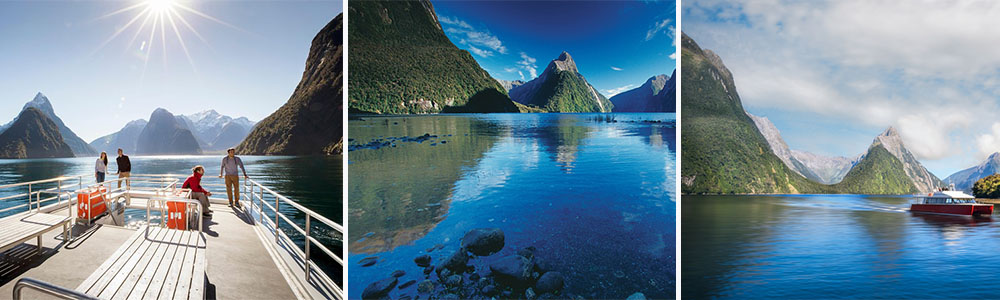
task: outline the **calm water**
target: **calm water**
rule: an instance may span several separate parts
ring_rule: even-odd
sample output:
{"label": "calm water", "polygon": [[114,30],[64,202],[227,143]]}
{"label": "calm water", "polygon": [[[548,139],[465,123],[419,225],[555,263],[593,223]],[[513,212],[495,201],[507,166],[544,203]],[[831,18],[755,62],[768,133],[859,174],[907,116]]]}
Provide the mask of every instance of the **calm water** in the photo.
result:
{"label": "calm water", "polygon": [[[506,233],[504,250],[484,259],[486,263],[529,246],[537,248],[536,254],[566,276],[566,292],[590,298],[624,298],[638,291],[655,298],[673,298],[675,287],[675,143],[674,114],[614,114],[615,123],[598,114],[492,114],[389,117],[369,117],[348,122],[352,146],[373,146],[372,139],[404,138],[382,148],[366,147],[349,152],[349,230],[350,298],[359,298],[367,284],[388,277],[395,269],[407,272],[399,282],[425,279],[413,259],[439,243],[445,248],[431,252],[434,264],[459,248],[461,238],[470,228],[499,227]],[[417,294],[415,285],[390,293],[391,298]],[[360,260],[375,256],[380,260],[371,267],[359,267]],[[427,134],[438,137],[418,142],[413,138]]]}
{"label": "calm water", "polygon": [[[342,223],[342,160],[340,156],[316,157],[241,156],[248,174],[251,178],[335,222]],[[93,184],[94,164],[97,158],[0,160],[0,185],[46,179],[67,175],[87,174],[83,185]],[[203,183],[224,183],[218,176],[222,155],[214,156],[182,156],[130,157],[133,174],[190,174],[192,166],[201,165],[207,167]],[[314,234],[337,254],[342,248],[342,237],[325,226],[320,226],[318,222],[313,222]],[[340,267],[335,266],[332,260],[323,259],[321,255],[316,255],[318,264],[322,265],[333,280],[341,281]],[[279,208],[284,214],[304,228],[304,215],[288,205]],[[129,222],[144,221],[145,210],[127,210],[126,215]],[[0,201],[0,209],[25,203],[25,198]],[[207,188],[216,197],[226,198],[225,188],[221,186]],[[24,188],[0,190],[0,197],[28,191]],[[109,173],[117,170],[113,157],[109,157]],[[300,239],[289,226],[285,231],[294,239]],[[107,180],[116,179],[117,175],[109,174]],[[0,213],[1,217],[11,213]]]}
{"label": "calm water", "polygon": [[998,298],[990,283],[1000,280],[996,267],[1000,264],[1000,216],[980,218],[909,213],[909,203],[919,201],[911,197],[887,197],[852,195],[796,195],[792,196],[684,196],[682,203],[682,297],[691,299],[720,298]]}

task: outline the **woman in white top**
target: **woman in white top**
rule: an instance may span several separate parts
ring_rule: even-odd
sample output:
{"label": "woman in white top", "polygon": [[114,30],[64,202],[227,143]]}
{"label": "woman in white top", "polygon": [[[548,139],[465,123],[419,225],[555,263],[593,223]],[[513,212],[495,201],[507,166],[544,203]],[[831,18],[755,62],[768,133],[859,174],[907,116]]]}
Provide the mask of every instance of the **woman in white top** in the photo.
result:
{"label": "woman in white top", "polygon": [[100,152],[100,158],[96,161],[95,174],[96,180],[98,184],[103,184],[107,170],[108,161],[106,152]]}

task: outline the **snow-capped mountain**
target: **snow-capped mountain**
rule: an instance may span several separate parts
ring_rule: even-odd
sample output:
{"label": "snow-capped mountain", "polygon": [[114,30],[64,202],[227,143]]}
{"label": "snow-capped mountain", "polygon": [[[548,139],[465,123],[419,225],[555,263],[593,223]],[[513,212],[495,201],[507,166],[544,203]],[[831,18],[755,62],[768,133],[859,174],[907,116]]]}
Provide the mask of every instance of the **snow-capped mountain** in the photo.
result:
{"label": "snow-capped mountain", "polygon": [[246,137],[256,123],[245,117],[233,118],[229,116],[221,114],[214,110],[209,110],[189,115],[178,115],[177,118],[184,126],[192,131],[202,149],[208,151],[215,151],[224,150],[231,147],[234,147]]}

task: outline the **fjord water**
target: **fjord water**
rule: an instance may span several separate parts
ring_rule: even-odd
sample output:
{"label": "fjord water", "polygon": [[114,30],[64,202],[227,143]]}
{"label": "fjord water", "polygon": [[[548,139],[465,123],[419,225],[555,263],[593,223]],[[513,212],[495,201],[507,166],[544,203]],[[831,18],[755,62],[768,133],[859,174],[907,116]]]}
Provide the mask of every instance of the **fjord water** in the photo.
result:
{"label": "fjord water", "polygon": [[996,292],[987,284],[1000,280],[996,267],[1000,262],[1000,216],[978,218],[914,213],[908,212],[909,204],[920,200],[911,196],[817,195],[787,195],[783,196],[682,196],[682,297],[691,299],[722,298],[996,298]]}
{"label": "fjord water", "polygon": [[[262,184],[337,223],[342,223],[342,160],[341,156],[318,157],[259,156],[240,156],[250,177]],[[77,158],[0,160],[0,185],[4,185],[53,178],[66,175],[71,176],[85,174],[83,186],[94,183],[93,173],[96,157],[81,157]],[[148,157],[130,156],[133,174],[190,174],[192,166],[203,165],[206,169],[203,184],[223,184],[218,177],[222,155],[208,156],[154,156]],[[313,220],[313,235],[337,254],[342,247],[342,236]],[[322,255],[314,255],[319,265],[326,270],[330,277],[339,282],[341,278],[340,268]],[[293,207],[286,205],[278,208],[286,215],[300,226],[304,228],[305,216]],[[127,222],[133,223],[144,219],[145,210],[130,210],[125,213]],[[0,201],[0,209],[25,203],[25,198]],[[205,187],[213,193],[213,197],[226,198],[225,187]],[[0,191],[0,197],[27,192],[27,187]],[[290,237],[300,243],[302,239],[292,227],[282,226]],[[109,172],[117,170],[113,156],[109,154]],[[23,210],[0,213],[0,218]],[[116,175],[108,173],[106,180],[117,179]],[[78,188],[77,181],[71,180],[71,189]],[[55,187],[51,183],[41,188]]]}
{"label": "fjord water", "polygon": [[[505,234],[505,246],[499,253],[471,261],[482,276],[489,263],[527,247],[536,247],[535,256],[544,260],[567,278],[564,292],[589,298],[624,298],[638,291],[652,298],[673,298],[675,287],[675,114],[465,114],[424,116],[372,116],[349,121],[349,175],[349,298],[358,298],[370,283],[387,278],[397,269],[405,272],[398,283],[427,278],[412,259],[429,253],[433,266],[458,249],[464,234],[474,228],[501,228]],[[389,297],[418,296],[416,284],[391,291]],[[363,268],[362,259],[377,258],[376,264]],[[423,135],[438,137],[420,140]]]}

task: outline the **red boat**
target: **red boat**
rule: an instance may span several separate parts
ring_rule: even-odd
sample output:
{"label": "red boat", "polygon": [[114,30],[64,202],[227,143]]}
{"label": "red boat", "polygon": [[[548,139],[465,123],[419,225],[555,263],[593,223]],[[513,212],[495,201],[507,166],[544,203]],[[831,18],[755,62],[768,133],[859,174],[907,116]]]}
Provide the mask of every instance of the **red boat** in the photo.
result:
{"label": "red boat", "polygon": [[970,216],[981,215],[991,215],[993,211],[993,204],[980,204],[976,202],[974,197],[959,191],[939,191],[931,193],[924,197],[922,203],[916,204],[911,204],[910,211],[914,212]]}

